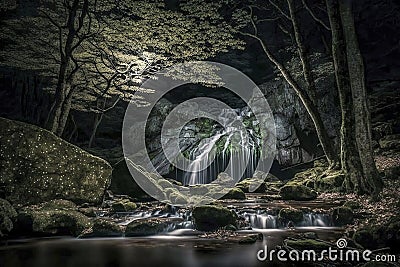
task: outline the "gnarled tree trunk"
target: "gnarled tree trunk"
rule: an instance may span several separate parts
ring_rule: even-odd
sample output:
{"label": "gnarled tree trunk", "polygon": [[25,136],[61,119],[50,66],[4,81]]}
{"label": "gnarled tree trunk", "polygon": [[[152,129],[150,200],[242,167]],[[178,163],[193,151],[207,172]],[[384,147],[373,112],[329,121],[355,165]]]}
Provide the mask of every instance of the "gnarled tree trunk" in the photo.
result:
{"label": "gnarled tree trunk", "polygon": [[[359,57],[353,54],[358,46],[352,42],[356,41],[355,31],[353,31],[354,36],[350,39],[346,38],[350,34],[349,29],[343,29],[350,26],[342,23],[349,23],[349,18],[342,19],[341,7],[340,0],[327,0],[327,5],[332,34],[332,52],[334,61],[337,86],[341,108],[341,115],[342,119],[341,130],[341,161],[342,169],[346,176],[344,184],[344,188],[349,192],[376,194],[380,191],[378,176],[371,176],[370,169],[375,169],[374,165],[371,144],[367,133],[370,129],[365,121],[370,119],[368,117],[361,119],[366,101],[365,85],[361,89],[360,84],[364,84],[364,76],[354,77],[361,74],[359,65],[362,59],[358,49]],[[373,166],[363,166],[367,161]],[[363,90],[364,94],[355,96]],[[352,16],[351,11],[346,16]],[[360,142],[368,142],[365,144],[360,144]],[[363,149],[367,147],[371,150]],[[360,135],[363,135],[360,140]],[[355,81],[350,80],[355,79]]]}

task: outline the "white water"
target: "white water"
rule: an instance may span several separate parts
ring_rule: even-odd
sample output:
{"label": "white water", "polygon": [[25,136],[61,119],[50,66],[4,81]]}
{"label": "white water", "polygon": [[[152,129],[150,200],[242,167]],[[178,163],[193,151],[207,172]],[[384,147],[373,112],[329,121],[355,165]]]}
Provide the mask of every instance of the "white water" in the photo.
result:
{"label": "white water", "polygon": [[[207,184],[216,179],[219,173],[224,172],[234,179],[238,179],[252,177],[258,162],[257,145],[254,143],[260,144],[259,139],[255,137],[253,129],[245,129],[245,127],[238,127],[237,125],[242,123],[242,117],[235,113],[233,114],[228,111],[223,110],[220,115],[220,119],[223,123],[224,130],[218,132],[212,137],[203,139],[196,148],[192,149],[189,156],[191,161],[183,178],[184,185],[188,185]],[[225,142],[221,153],[215,158],[216,144],[223,139],[225,137]]]}

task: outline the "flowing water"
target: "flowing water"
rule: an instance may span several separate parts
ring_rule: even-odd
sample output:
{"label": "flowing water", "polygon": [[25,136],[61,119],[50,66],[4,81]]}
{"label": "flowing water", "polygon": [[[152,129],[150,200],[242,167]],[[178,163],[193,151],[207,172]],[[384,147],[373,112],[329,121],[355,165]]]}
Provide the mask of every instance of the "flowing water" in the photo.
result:
{"label": "flowing water", "polygon": [[[217,177],[219,173],[224,172],[230,176],[237,180],[244,177],[252,177],[257,165],[259,156],[257,152],[257,148],[260,144],[260,140],[251,127],[246,128],[238,125],[242,125],[243,121],[243,116],[251,116],[251,114],[244,114],[240,112],[232,114],[232,110],[223,110],[219,117],[223,124],[224,129],[219,131],[214,135],[208,138],[202,139],[196,147],[190,150],[189,157],[191,161],[183,178],[184,185],[206,184],[211,182]],[[221,151],[217,151],[217,144],[221,147]],[[229,164],[229,162],[234,162],[234,164]]]}

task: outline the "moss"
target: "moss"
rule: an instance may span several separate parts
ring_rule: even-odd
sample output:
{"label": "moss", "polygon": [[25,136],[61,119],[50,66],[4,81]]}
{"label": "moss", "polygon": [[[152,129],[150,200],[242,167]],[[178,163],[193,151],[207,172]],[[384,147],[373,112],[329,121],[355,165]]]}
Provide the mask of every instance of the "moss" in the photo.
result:
{"label": "moss", "polygon": [[282,209],[281,209],[278,215],[278,218],[286,222],[291,221],[295,223],[299,223],[300,222],[303,220],[303,212],[300,210],[292,208],[284,208]]}
{"label": "moss", "polygon": [[254,192],[257,193],[264,193],[266,189],[265,183],[263,182],[260,184],[260,179],[249,178],[247,178],[241,181],[242,182],[237,183],[236,187],[240,188],[243,192],[248,193],[250,192],[250,189],[252,185],[256,185],[261,184],[260,185],[259,186]]}
{"label": "moss", "polygon": [[178,192],[173,192],[169,197],[169,198],[172,202],[173,203],[177,205],[184,205],[188,203],[188,201],[184,195]]}
{"label": "moss", "polygon": [[[76,236],[80,235],[83,231],[91,226],[89,218],[76,210],[76,207],[67,202],[61,200],[59,201],[54,201],[26,207],[22,209],[18,215],[18,225],[20,230],[41,235],[69,235]],[[60,202],[59,206],[55,203]]]}
{"label": "moss", "polygon": [[212,231],[228,225],[237,225],[237,216],[233,212],[226,208],[221,206],[210,205],[204,206],[196,207],[193,211],[192,215],[195,223],[196,229],[203,231]]}
{"label": "moss", "polygon": [[259,235],[257,234],[250,234],[252,235],[247,235],[240,238],[238,241],[239,244],[252,244],[256,242],[258,239],[259,241]]}
{"label": "moss", "polygon": [[109,184],[112,168],[107,162],[65,141],[46,130],[30,124],[0,118],[0,166],[7,166],[0,168],[0,184],[4,184],[4,198],[16,205],[24,205],[35,204],[58,198],[71,200],[77,203],[101,203],[106,188]]}
{"label": "moss", "polygon": [[305,186],[301,185],[285,185],[280,189],[279,193],[282,198],[286,200],[300,200],[298,201],[307,200],[312,200],[316,198],[317,197],[317,193],[313,190]]}
{"label": "moss", "polygon": [[154,218],[153,218],[143,221],[138,221],[140,222],[134,221],[127,225],[125,232],[125,236],[129,237],[140,236],[145,236],[154,235],[163,231],[169,225],[163,220],[158,219]]}
{"label": "moss", "polygon": [[203,195],[208,193],[209,192],[209,188],[206,187],[208,186],[201,185],[197,185],[195,186],[191,186],[189,187],[190,191],[191,194],[194,195]]}
{"label": "moss", "polygon": [[113,212],[131,212],[137,209],[137,205],[133,202],[132,202],[128,199],[124,199],[113,203],[112,204],[111,208]]}
{"label": "moss", "polygon": [[13,224],[17,216],[17,214],[15,210],[12,206],[7,200],[1,199],[0,200],[0,237],[10,232],[13,228]]}
{"label": "moss", "polygon": [[246,196],[244,192],[239,188],[232,188],[227,194],[222,197],[222,199],[231,199],[242,200],[246,199]]}
{"label": "moss", "polygon": [[94,237],[119,237],[123,235],[123,229],[119,225],[114,222],[103,219],[95,219],[93,222],[93,227],[92,225],[91,231],[89,231],[81,236],[80,235],[81,238]]}
{"label": "moss", "polygon": [[318,190],[328,192],[336,192],[341,190],[343,183],[345,179],[345,175],[342,172],[338,171],[333,171],[335,172],[330,172],[325,175],[327,176],[316,178],[315,183],[315,188]]}
{"label": "moss", "polygon": [[96,212],[96,208],[90,207],[86,208],[79,208],[79,210],[78,211],[85,215],[85,216],[95,218],[97,216]]}

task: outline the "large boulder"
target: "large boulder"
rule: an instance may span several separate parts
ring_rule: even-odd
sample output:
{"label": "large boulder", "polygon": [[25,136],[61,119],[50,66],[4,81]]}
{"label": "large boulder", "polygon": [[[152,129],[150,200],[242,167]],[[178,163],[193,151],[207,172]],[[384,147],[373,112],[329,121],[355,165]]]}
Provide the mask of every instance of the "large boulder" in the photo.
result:
{"label": "large boulder", "polygon": [[202,231],[213,231],[225,226],[232,225],[236,225],[237,217],[235,213],[225,207],[212,205],[203,206],[197,207],[193,210],[192,216],[193,216],[196,229]]}
{"label": "large boulder", "polygon": [[8,201],[3,199],[0,199],[0,237],[10,232],[13,228],[13,224],[17,215],[16,211]]}
{"label": "large boulder", "polygon": [[90,219],[78,211],[77,206],[72,202],[65,200],[54,200],[36,205],[32,205],[22,208],[18,213],[16,232],[24,234],[44,236],[59,235],[64,235],[79,236],[84,230],[89,228],[91,225]]}
{"label": "large boulder", "polygon": [[285,208],[281,209],[278,215],[278,218],[283,221],[285,222],[289,222],[290,221],[294,223],[300,223],[303,219],[303,212],[300,210],[292,208]]}
{"label": "large boulder", "polygon": [[3,186],[3,193],[6,199],[15,204],[34,204],[58,198],[68,199],[78,203],[88,202],[93,203],[101,202],[105,190],[109,184],[112,167],[104,160],[94,156],[75,146],[61,139],[50,132],[33,125],[6,119],[0,117],[0,182]]}
{"label": "large boulder", "polygon": [[312,200],[317,198],[317,193],[313,190],[310,188],[303,185],[292,184],[290,185],[286,185],[281,188],[279,192],[280,196],[285,200],[294,200],[303,201]]}

